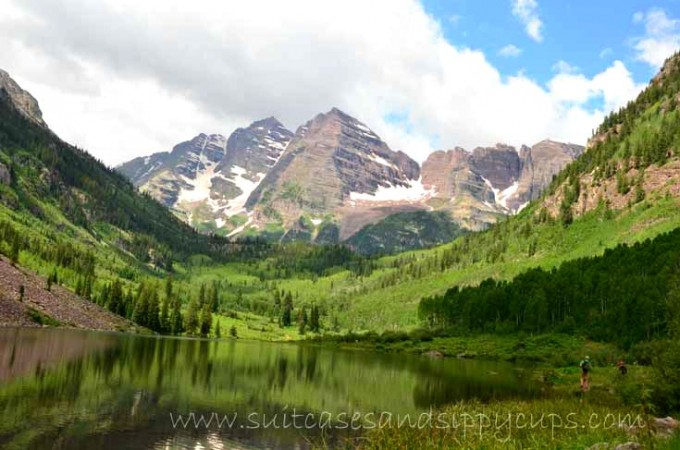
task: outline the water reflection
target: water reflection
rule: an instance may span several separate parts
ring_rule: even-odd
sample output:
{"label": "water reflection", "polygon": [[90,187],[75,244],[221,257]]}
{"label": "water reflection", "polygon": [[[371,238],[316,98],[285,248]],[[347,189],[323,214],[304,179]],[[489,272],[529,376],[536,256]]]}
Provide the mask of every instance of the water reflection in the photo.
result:
{"label": "water reflection", "polygon": [[[394,414],[413,413],[454,401],[473,398],[488,400],[498,398],[536,395],[532,387],[511,365],[475,361],[433,360],[427,358],[345,351],[307,346],[226,340],[216,341],[142,337],[55,329],[1,329],[0,334],[0,448],[122,449],[159,448],[305,448],[319,436],[319,429],[248,429],[248,413],[271,418],[294,409],[300,413],[326,411],[331,415],[388,411]],[[169,415],[191,413],[235,414],[237,418],[232,426],[173,428]],[[348,434],[335,431],[325,438],[332,443],[345,438]]]}

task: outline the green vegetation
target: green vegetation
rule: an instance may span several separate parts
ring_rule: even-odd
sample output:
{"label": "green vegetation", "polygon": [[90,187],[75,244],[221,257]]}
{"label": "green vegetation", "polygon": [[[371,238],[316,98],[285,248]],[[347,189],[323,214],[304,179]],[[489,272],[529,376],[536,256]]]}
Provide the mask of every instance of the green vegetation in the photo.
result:
{"label": "green vegetation", "polygon": [[631,247],[624,245],[605,251],[602,256],[585,258],[569,261],[550,271],[538,268],[522,273],[509,282],[487,279],[476,287],[452,288],[443,295],[424,299],[420,302],[419,315],[432,327],[452,328],[466,332],[493,332],[507,334],[522,331],[529,333],[561,332],[579,334],[598,341],[615,343],[625,348],[639,342],[655,339],[667,335],[669,313],[666,298],[680,295],[674,291],[677,285],[678,250],[680,246],[680,229]]}
{"label": "green vegetation", "polygon": [[363,255],[393,254],[412,249],[426,248],[452,241],[465,232],[452,219],[447,212],[441,211],[434,212],[424,211],[416,211],[393,214],[379,222],[365,227],[349,239],[347,243],[359,253]]}

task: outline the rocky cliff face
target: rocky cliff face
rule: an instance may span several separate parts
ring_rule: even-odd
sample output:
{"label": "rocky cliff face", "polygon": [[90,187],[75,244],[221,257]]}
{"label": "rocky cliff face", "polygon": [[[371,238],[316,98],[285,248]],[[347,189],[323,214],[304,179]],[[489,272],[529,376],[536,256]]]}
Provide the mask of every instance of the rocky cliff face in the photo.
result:
{"label": "rocky cliff face", "polygon": [[42,114],[37,101],[31,94],[21,88],[4,70],[0,69],[0,96],[8,98],[13,105],[20,113],[33,122],[43,127],[48,128],[42,117]]}
{"label": "rocky cliff face", "polygon": [[336,108],[327,113],[319,115],[299,128],[279,162],[248,199],[247,206],[256,210],[256,221],[262,224],[273,224],[287,230],[295,227],[302,216],[317,224],[328,218],[339,223],[342,230],[343,207],[360,203],[375,203],[393,200],[400,201],[399,193],[413,188],[419,176],[419,165],[402,152],[394,152],[367,126]]}
{"label": "rocky cliff face", "polygon": [[518,182],[518,187],[515,193],[506,201],[509,208],[516,210],[528,202],[537,199],[545,188],[551,183],[554,176],[583,153],[584,147],[572,144],[566,144],[549,140],[544,140],[529,148],[524,146],[520,152],[522,164],[522,170]]}
{"label": "rocky cliff face", "polygon": [[276,162],[292,137],[292,133],[273,117],[252,123],[249,127],[237,129],[228,139],[220,134],[201,134],[188,141],[178,144],[170,153],[159,153],[143,158],[137,158],[116,168],[142,190],[153,196],[200,230],[228,234],[248,221],[245,206],[247,198]]}
{"label": "rocky cliff face", "polygon": [[449,210],[456,221],[470,229],[481,229],[496,221],[499,216],[516,213],[524,207],[528,202],[537,198],[545,187],[552,181],[552,177],[583,152],[583,147],[570,144],[564,144],[546,140],[531,147],[523,146],[519,152],[514,147],[501,144],[487,148],[477,147],[471,153],[459,148],[453,150],[433,152],[424,163],[422,170],[422,179],[425,188],[433,190],[434,194],[427,202],[432,208]]}

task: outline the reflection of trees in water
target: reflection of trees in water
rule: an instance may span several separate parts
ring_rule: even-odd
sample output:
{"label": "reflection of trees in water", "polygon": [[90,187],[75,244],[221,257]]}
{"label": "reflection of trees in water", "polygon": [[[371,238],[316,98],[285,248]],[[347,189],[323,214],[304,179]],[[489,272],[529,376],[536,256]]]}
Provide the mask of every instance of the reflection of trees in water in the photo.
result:
{"label": "reflection of trees in water", "polygon": [[[34,371],[19,382],[31,387],[26,390],[12,390],[6,386],[0,386],[0,418],[12,419],[18,426],[12,433],[29,433],[34,415],[54,421],[39,432],[42,437],[71,433],[87,435],[106,427],[107,434],[118,430],[143,430],[160,417],[167,422],[169,411],[182,412],[206,410],[277,412],[285,405],[303,407],[318,411],[329,409],[335,412],[355,410],[390,410],[396,413],[410,411],[415,407],[424,409],[462,399],[477,398],[483,400],[508,396],[525,396],[532,395],[507,366],[508,373],[490,377],[487,372],[500,366],[472,361],[433,360],[402,355],[390,355],[365,352],[346,352],[313,346],[234,341],[215,341],[126,336],[113,336],[114,344],[46,369],[37,364]],[[42,334],[42,344],[48,349],[50,341],[76,332],[60,330]],[[22,405],[21,411],[6,407],[10,404]],[[64,422],[63,413],[71,416]],[[7,349],[7,361],[12,354]]]}
{"label": "reflection of trees in water", "polygon": [[535,398],[541,394],[539,387],[534,383],[525,379],[523,370],[518,370],[509,364],[479,361],[459,360],[434,360],[426,361],[411,368],[418,374],[418,381],[413,390],[413,401],[417,408],[424,409],[441,406],[463,400],[474,399],[486,402],[503,399],[518,398]]}
{"label": "reflection of trees in water", "polygon": [[501,380],[497,383],[488,378],[475,380],[467,379],[459,379],[426,378],[420,380],[413,389],[413,403],[420,409],[427,409],[431,407],[437,407],[463,400],[474,399],[484,402],[495,400],[514,398],[526,398],[535,397],[541,394],[539,390],[529,385],[512,383],[512,381],[505,382]]}

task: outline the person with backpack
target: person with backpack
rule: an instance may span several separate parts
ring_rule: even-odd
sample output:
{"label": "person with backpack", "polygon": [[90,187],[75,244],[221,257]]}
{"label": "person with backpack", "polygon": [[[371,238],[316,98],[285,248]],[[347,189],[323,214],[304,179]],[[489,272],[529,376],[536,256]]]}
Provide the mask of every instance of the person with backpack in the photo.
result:
{"label": "person with backpack", "polygon": [[591,370],[591,365],[589,356],[585,356],[585,359],[581,361],[579,365],[581,370],[581,381],[580,386],[581,390],[585,392],[585,391],[589,390],[589,374]]}

